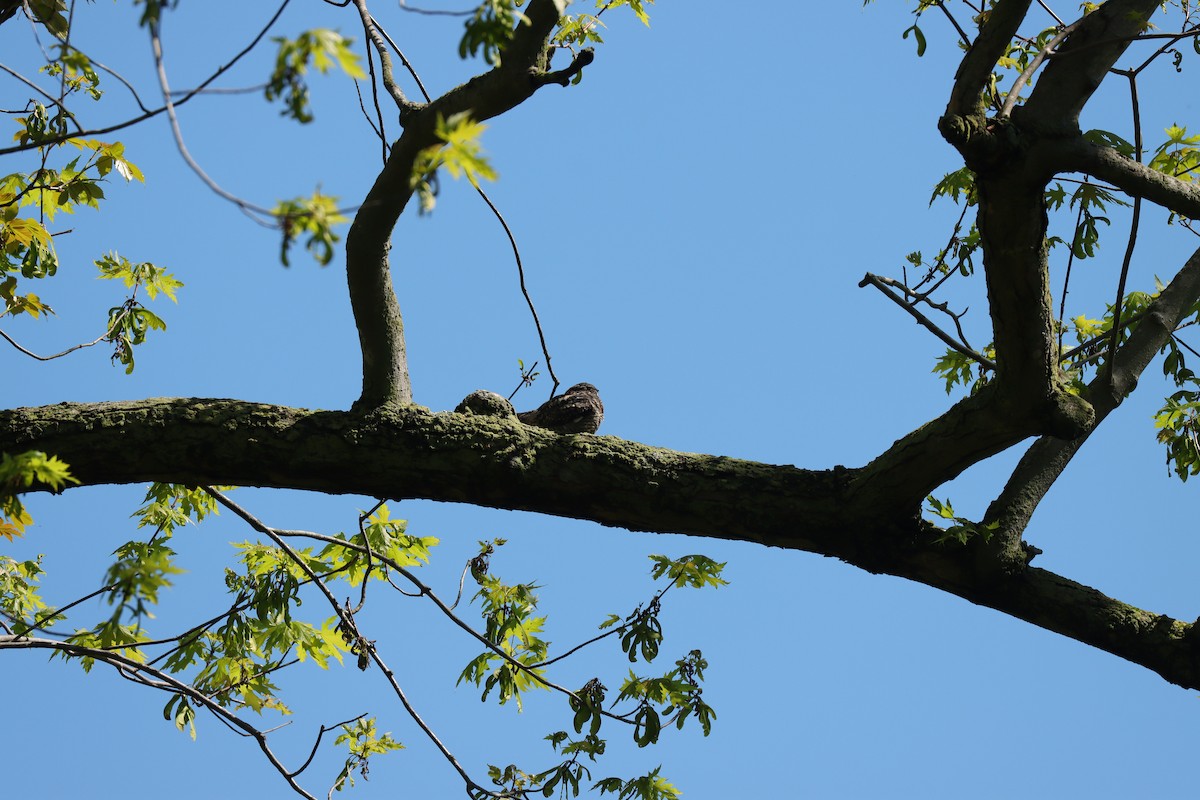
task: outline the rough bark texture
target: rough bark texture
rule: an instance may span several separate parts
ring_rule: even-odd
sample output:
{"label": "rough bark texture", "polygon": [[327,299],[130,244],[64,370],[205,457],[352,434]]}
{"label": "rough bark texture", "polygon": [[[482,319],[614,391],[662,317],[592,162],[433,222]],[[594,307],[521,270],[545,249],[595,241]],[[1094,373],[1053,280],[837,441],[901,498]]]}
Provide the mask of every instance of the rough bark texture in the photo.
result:
{"label": "rough bark texture", "polygon": [[[0,411],[0,452],[47,451],[65,460],[83,485],[156,481],[291,488],[393,499],[422,498],[560,515],[627,529],[742,540],[836,557],[870,571],[916,580],[1114,653],[1185,687],[1200,688],[1200,634],[1197,627],[1125,605],[1088,587],[1029,565],[1035,551],[1020,540],[1033,510],[1086,438],[1136,386],[1138,377],[1200,296],[1200,253],[1192,258],[1139,320],[1111,364],[1080,398],[1066,391],[1058,365],[1057,332],[1047,277],[1045,187],[1056,174],[1079,170],[1192,219],[1200,218],[1200,190],[1085,140],[1077,129],[1079,112],[1158,4],[1158,0],[1112,0],[1071,29],[1025,105],[1003,119],[987,117],[990,75],[1030,9],[1030,0],[997,0],[962,61],[939,129],[977,176],[983,263],[995,336],[997,376],[987,387],[901,439],[863,468],[816,471],[664,450],[605,436],[564,435],[522,424],[504,399],[486,394],[471,395],[456,413],[433,413],[412,405],[400,312],[389,274],[390,233],[412,195],[412,167],[422,150],[436,144],[435,121],[465,111],[480,121],[507,112],[549,83],[561,84],[592,56],[580,52],[567,69],[548,73],[547,41],[564,7],[560,0],[531,0],[499,66],[426,104],[411,103],[388,82],[405,127],[355,219],[347,240],[348,282],[363,355],[363,395],[352,411],[312,411],[231,400],[169,399],[93,404],[68,404]],[[994,536],[947,543],[918,513],[926,495],[967,468],[1030,437],[1038,437],[985,517],[1000,524]],[[0,0],[0,23],[17,5]]]}
{"label": "rough bark texture", "polygon": [[165,481],[196,485],[219,483],[358,494],[391,499],[422,498],[560,515],[638,531],[682,533],[822,553],[869,570],[920,581],[1109,651],[1147,667],[1180,685],[1200,689],[1200,639],[1190,638],[1188,625],[1119,603],[1098,592],[1042,570],[1028,568],[1001,577],[979,567],[972,547],[931,544],[934,532],[914,515],[899,516],[861,484],[852,503],[847,492],[856,470],[814,471],[655,448],[606,436],[558,435],[503,417],[431,412],[415,407],[357,412],[315,411],[216,399],[156,399],[129,403],[65,404],[0,412],[0,452],[47,451],[65,459],[83,485]]}

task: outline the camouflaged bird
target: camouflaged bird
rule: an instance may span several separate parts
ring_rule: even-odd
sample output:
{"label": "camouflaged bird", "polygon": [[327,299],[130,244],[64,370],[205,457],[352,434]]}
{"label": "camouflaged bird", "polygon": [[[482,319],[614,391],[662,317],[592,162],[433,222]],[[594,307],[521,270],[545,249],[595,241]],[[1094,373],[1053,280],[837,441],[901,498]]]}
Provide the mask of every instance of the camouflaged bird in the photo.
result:
{"label": "camouflaged bird", "polygon": [[517,417],[522,423],[547,429],[562,434],[585,433],[595,433],[603,419],[604,410],[598,391],[595,386],[589,383],[579,383],[569,388],[562,394],[550,399],[535,410],[518,413]]}

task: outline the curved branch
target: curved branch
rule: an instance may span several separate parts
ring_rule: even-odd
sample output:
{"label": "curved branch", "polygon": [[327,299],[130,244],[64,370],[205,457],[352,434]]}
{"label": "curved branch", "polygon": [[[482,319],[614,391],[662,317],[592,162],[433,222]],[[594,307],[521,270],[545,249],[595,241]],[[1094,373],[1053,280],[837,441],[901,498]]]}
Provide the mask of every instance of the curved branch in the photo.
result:
{"label": "curved branch", "polygon": [[346,240],[347,275],[350,297],[363,355],[363,392],[354,407],[364,409],[409,405],[413,401],[401,312],[391,281],[389,257],[393,228],[414,193],[411,177],[417,158],[424,149],[438,145],[436,122],[465,112],[478,122],[503,114],[530,98],[545,83],[540,80],[547,43],[561,14],[561,0],[532,0],[525,15],[531,22],[518,25],[505,52],[502,65],[476,77],[427,104],[413,109],[404,120],[405,129],[354,219]]}
{"label": "curved branch", "polygon": [[[103,127],[81,131],[77,134],[66,134],[56,137],[0,148],[0,155],[4,155],[31,150],[35,150],[64,142],[77,136],[95,137],[130,127],[167,111],[166,105],[121,122]],[[205,91],[210,84],[231,68],[256,47],[262,39],[282,14],[291,0],[283,0],[280,6],[264,26],[246,46],[194,88],[172,104],[177,108]]]}

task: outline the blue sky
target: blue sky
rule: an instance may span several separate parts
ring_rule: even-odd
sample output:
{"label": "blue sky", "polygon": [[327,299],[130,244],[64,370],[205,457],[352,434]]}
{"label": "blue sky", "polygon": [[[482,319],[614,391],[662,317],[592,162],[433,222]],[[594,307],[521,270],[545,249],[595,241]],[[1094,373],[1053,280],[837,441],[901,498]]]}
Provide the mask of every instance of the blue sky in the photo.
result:
{"label": "blue sky", "polygon": [[[905,3],[728,3],[663,1],[653,8],[651,29],[615,11],[596,61],[577,88],[549,87],[489,128],[482,141],[501,179],[487,189],[517,235],[558,374],[566,385],[586,379],[600,387],[607,411],[601,433],[661,446],[813,468],[862,464],[949,404],[940,381],[929,372],[942,346],[883,297],[856,285],[866,271],[896,276],[906,252],[940,247],[958,210],[927,204],[933,183],[960,163],[935,130],[959,54],[947,26],[931,13],[922,23],[931,43],[922,60],[899,34],[912,22]],[[646,555],[701,552],[728,563],[730,585],[712,593],[675,593],[667,607],[663,664],[699,646],[710,661],[705,697],[719,715],[710,738],[690,729],[642,752],[616,730],[596,775],[635,774],[660,764],[685,797],[1177,797],[1195,792],[1187,770],[1200,729],[1200,700],[1140,667],[934,590],[804,553],[609,529],[589,523],[409,500],[392,506],[416,534],[441,538],[428,579],[449,595],[479,538],[509,538],[493,566],[508,579],[538,579],[555,646],[585,640],[608,613],[625,613],[652,593]],[[360,363],[339,260],[323,270],[298,253],[284,270],[275,236],[208,192],[182,164],[163,119],[121,134],[147,185],[110,185],[104,214],[79,213],[58,243],[63,272],[40,292],[59,314],[47,321],[5,320],[4,329],[40,353],[96,337],[121,287],[95,281],[91,261],[109,250],[169,267],[185,284],[177,305],[154,304],[170,327],[143,347],[129,377],[97,347],[45,365],[3,350],[6,406],[167,396],[232,397],[312,408],[345,408],[358,396]],[[204,717],[195,743],[160,718],[164,700],[109,675],[18,652],[1,660],[0,765],[12,797],[170,793],[179,798],[285,796],[285,786],[252,746]],[[1162,398],[1152,376],[1091,441],[1036,514],[1026,538],[1046,552],[1037,563],[1134,604],[1187,620],[1200,616],[1194,489],[1169,478],[1150,418]],[[444,411],[477,387],[508,393],[517,384],[517,362],[541,359],[503,231],[468,186],[445,178],[435,214],[401,219],[392,255],[418,403]],[[179,111],[190,150],[224,188],[264,205],[320,187],[353,205],[370,186],[381,157],[346,79],[313,79],[314,124],[288,124],[259,95],[200,98]],[[427,609],[378,594],[367,624],[423,716],[481,779],[487,762],[541,768],[554,762],[541,736],[571,725],[565,701],[531,696],[524,712],[478,703],[477,691],[452,685],[474,649]],[[410,749],[374,764],[359,797],[454,797],[461,786],[388,694],[379,674],[346,667],[285,678],[296,713],[276,744],[289,764],[304,760],[316,728],[369,710]],[[135,535],[129,519],[143,488],[118,486],[30,499],[38,525],[9,554],[46,554],[48,600],[59,604],[96,587],[113,548]],[[164,23],[173,86],[190,87],[244,43],[274,5],[187,0]],[[196,620],[218,606],[228,545],[252,534],[227,513],[174,539],[187,573],[163,602],[162,625]],[[129,4],[101,2],[78,8],[80,45],[154,96],[149,44]],[[479,68],[455,56],[460,21],[410,15],[379,1],[373,9],[437,93]],[[239,500],[271,525],[331,532],[350,529],[371,499],[243,490]],[[1097,314],[1112,292],[1128,222],[1116,213],[1101,257],[1082,266],[1069,313]],[[1130,277],[1133,289],[1176,271],[1193,247],[1185,230],[1148,226]],[[979,517],[1016,459],[1006,452],[938,491],[962,514]],[[1190,58],[1180,79],[1164,64],[1145,93],[1148,132],[1189,120],[1195,99],[1173,100],[1197,65]],[[275,32],[334,26],[362,41],[352,10],[294,0]],[[611,647],[567,662],[558,679],[570,686],[598,674],[612,689],[625,673]],[[988,339],[982,280],[954,288],[976,342]],[[14,21],[0,28],[0,61],[29,64],[28,29]],[[1121,87],[1111,88],[1083,124],[1122,132]],[[227,87],[261,83],[271,60],[266,49],[222,81]],[[309,784],[321,794],[338,767],[331,756],[315,763]],[[21,106],[26,95],[0,80],[0,107]],[[542,381],[516,401],[529,408],[546,396]],[[128,102],[107,80],[112,116]]]}

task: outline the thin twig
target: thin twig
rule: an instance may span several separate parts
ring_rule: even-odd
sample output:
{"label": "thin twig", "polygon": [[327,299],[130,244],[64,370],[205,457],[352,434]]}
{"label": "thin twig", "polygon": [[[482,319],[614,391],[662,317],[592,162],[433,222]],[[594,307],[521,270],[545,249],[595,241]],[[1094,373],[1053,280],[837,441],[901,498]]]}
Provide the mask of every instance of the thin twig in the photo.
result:
{"label": "thin twig", "polygon": [[966,46],[970,47],[972,43],[970,38],[951,13],[944,2],[938,4],[939,8],[955,29]]}
{"label": "thin twig", "polygon": [[1083,218],[1084,204],[1081,200],[1078,213],[1074,232],[1066,266],[1058,318],[1059,323],[1058,350],[1062,353],[1062,343],[1065,330],[1065,307],[1073,263],[1075,259],[1075,250],[1081,237],[1080,226]]}
{"label": "thin twig", "polygon": [[232,203],[244,211],[270,219],[274,219],[274,212],[270,209],[254,204],[227,191],[214,181],[195,160],[187,149],[175,110],[175,106],[164,66],[161,40],[157,21],[150,20],[149,27],[156,70],[165,107],[177,148],[184,161],[211,191]]}
{"label": "thin twig", "polygon": [[923,326],[954,350],[964,355],[991,370],[995,371],[997,367],[995,362],[961,343],[943,331],[912,305],[899,296],[892,292],[881,277],[869,273],[860,281],[859,286],[864,287],[869,284],[874,286],[890,299],[910,314]]}
{"label": "thin twig", "polygon": [[413,79],[426,102],[431,102],[431,96],[425,88],[414,68],[403,52],[387,32],[377,21],[372,15],[369,22],[379,33],[400,59],[402,64]]}
{"label": "thin twig", "polygon": [[333,731],[338,728],[360,720],[367,716],[366,711],[364,713],[343,722],[328,726],[322,725],[313,746],[309,756],[302,765],[289,774],[294,777],[297,776],[307,769],[315,757],[324,733]]}
{"label": "thin twig", "polygon": [[421,15],[436,16],[448,16],[459,17],[470,16],[475,13],[474,9],[462,11],[440,10],[430,10],[408,6],[404,0],[399,0],[399,5],[401,10]]}
{"label": "thin twig", "polygon": [[546,368],[553,382],[549,397],[553,397],[560,383],[553,369],[550,355],[543,330],[534,304],[526,286],[524,269],[518,246],[514,235],[501,213],[484,190],[477,184],[473,184],[477,192],[491,210],[502,226],[510,242],[518,271],[520,289],[526,301],[536,328],[540,344],[546,363]]}
{"label": "thin twig", "polygon": [[1055,21],[1057,25],[1062,26],[1066,24],[1063,21],[1047,4],[1044,0],[1037,0],[1039,6],[1049,14]]}
{"label": "thin twig", "polygon": [[[1141,204],[1141,195],[1136,195],[1133,199],[1133,204],[1130,230],[1119,278],[1116,301],[1114,305],[1114,318],[1109,347],[1108,374],[1111,376],[1120,334],[1122,308],[1128,274],[1136,244],[1140,220]],[[1141,163],[1144,155],[1139,102],[1135,72],[1122,73],[1128,78],[1130,89],[1131,109],[1134,127],[1134,158],[1137,163]]]}
{"label": "thin twig", "polygon": [[23,649],[48,649],[64,653],[73,657],[86,658],[111,666],[121,674],[143,685],[183,695],[203,706],[219,719],[236,728],[255,740],[268,760],[298,794],[310,800],[317,800],[289,776],[286,769],[267,745],[265,734],[223,707],[215,700],[192,686],[163,671],[138,662],[117,652],[92,648],[70,643],[38,638],[22,638],[0,637],[0,649],[14,648]]}
{"label": "thin twig", "polygon": [[110,337],[120,321],[127,312],[122,312],[111,327],[104,334],[92,341],[75,345],[61,352],[48,356],[41,356],[23,347],[4,331],[0,329],[0,336],[20,352],[36,360],[45,362],[65,356],[80,349],[94,346]]}

